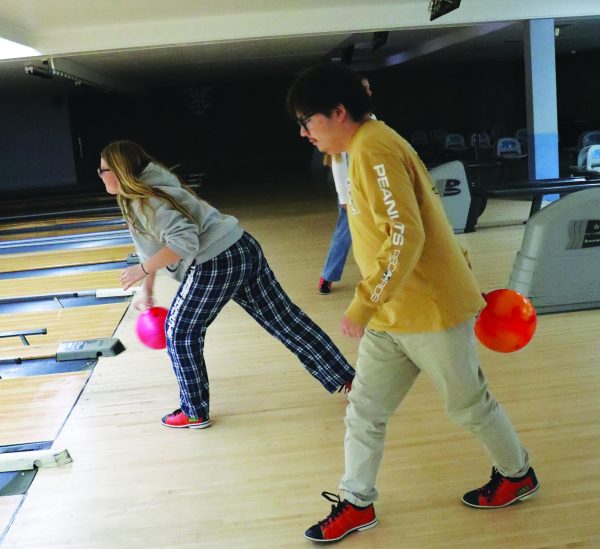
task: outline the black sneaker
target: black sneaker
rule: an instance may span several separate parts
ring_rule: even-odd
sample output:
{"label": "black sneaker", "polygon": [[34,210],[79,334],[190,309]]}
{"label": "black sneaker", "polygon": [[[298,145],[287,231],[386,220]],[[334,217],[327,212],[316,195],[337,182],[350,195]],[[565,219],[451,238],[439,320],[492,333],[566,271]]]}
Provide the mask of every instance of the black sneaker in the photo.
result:
{"label": "black sneaker", "polygon": [[327,280],[322,277],[321,277],[319,281],[318,288],[319,293],[324,295],[331,294],[332,282]]}
{"label": "black sneaker", "polygon": [[359,507],[354,505],[346,500],[341,501],[338,495],[327,492],[322,492],[322,496],[333,503],[331,513],[323,520],[309,528],[305,533],[305,537],[312,541],[325,543],[338,541],[352,532],[365,530],[374,527],[378,521],[376,517],[373,505],[371,504],[366,507]]}
{"label": "black sneaker", "polygon": [[535,474],[534,470],[530,467],[526,474],[517,478],[505,477],[494,467],[492,470],[491,479],[487,484],[480,488],[469,492],[464,495],[462,500],[466,505],[477,508],[500,508],[505,507],[520,500],[526,499],[532,496],[539,490],[540,486]]}

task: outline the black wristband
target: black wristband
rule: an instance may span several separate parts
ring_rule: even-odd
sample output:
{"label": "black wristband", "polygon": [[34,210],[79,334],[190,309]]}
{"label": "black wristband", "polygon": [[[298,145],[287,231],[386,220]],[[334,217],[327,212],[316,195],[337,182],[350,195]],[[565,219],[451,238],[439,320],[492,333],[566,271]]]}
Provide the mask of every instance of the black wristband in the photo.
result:
{"label": "black wristband", "polygon": [[140,263],[141,268],[143,272],[147,275],[149,274],[146,270],[143,265],[143,263]]}

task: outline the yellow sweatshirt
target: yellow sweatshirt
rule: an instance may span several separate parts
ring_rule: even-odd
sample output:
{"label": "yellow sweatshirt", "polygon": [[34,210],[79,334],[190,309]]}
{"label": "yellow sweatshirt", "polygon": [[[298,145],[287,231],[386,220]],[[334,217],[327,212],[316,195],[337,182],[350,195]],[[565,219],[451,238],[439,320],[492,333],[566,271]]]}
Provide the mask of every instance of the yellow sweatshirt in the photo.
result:
{"label": "yellow sweatshirt", "polygon": [[361,126],[353,137],[348,151],[349,157],[350,196],[347,209],[353,244],[353,252],[363,278],[346,313],[351,320],[378,331],[418,333],[444,330],[465,321],[475,315],[485,304],[466,259],[448,221],[440,198],[426,168],[412,147],[393,130],[380,121],[368,121]]}

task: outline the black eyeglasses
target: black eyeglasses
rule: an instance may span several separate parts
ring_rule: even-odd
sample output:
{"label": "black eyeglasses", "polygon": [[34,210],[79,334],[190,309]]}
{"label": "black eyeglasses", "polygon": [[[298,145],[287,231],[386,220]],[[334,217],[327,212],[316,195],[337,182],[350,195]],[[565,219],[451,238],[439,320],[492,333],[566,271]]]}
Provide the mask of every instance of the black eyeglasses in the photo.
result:
{"label": "black eyeglasses", "polygon": [[308,129],[307,124],[310,119],[311,118],[317,114],[319,113],[315,112],[312,113],[296,119],[297,124],[307,132],[311,131]]}
{"label": "black eyeglasses", "polygon": [[99,177],[103,177],[101,176],[106,172],[108,172],[113,171],[107,168],[98,168],[97,171]]}

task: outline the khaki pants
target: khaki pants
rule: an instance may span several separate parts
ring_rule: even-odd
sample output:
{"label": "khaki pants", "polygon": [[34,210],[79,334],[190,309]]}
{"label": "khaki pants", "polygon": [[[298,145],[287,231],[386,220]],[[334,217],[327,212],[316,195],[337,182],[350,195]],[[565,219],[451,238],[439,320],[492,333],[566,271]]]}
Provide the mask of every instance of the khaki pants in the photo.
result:
{"label": "khaki pants", "polygon": [[490,455],[494,465],[504,476],[521,476],[529,467],[527,452],[522,446],[509,418],[487,389],[487,383],[479,366],[475,348],[474,319],[445,331],[413,334],[396,334],[367,330],[360,344],[356,372],[346,413],[345,460],[345,472],[339,488],[343,497],[356,505],[368,505],[377,499],[375,482],[382,458],[388,419],[400,404],[421,371],[427,373],[444,399],[446,411],[452,420],[468,429],[479,439]]}

